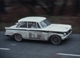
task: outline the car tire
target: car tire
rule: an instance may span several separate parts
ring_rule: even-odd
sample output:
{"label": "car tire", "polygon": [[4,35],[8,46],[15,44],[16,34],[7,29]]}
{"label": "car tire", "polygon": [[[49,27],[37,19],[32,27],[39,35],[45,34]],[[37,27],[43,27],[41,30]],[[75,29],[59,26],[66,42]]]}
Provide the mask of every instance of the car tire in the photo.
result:
{"label": "car tire", "polygon": [[22,41],[23,38],[22,37],[20,34],[15,34],[14,37],[15,40],[19,42]]}
{"label": "car tire", "polygon": [[51,36],[50,41],[50,42],[55,45],[59,45],[61,42],[61,38],[60,37],[55,35],[56,36]]}

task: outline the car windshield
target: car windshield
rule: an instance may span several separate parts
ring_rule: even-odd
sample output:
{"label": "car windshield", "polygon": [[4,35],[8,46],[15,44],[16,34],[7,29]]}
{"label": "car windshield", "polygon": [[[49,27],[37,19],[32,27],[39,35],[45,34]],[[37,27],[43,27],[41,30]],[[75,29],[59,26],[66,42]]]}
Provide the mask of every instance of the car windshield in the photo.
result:
{"label": "car windshield", "polygon": [[48,26],[52,23],[47,20],[44,20],[40,22],[40,23],[42,27],[43,28]]}

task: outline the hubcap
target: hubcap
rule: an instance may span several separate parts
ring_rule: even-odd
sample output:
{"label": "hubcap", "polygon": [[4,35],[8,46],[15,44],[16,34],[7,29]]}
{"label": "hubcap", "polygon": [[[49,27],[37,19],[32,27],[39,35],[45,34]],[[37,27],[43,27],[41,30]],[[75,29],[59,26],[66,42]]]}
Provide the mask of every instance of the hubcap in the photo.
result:
{"label": "hubcap", "polygon": [[55,37],[54,36],[53,40],[55,43],[59,42],[59,39]]}
{"label": "hubcap", "polygon": [[61,40],[58,36],[53,36],[51,39],[52,44],[56,45],[60,44]]}
{"label": "hubcap", "polygon": [[22,40],[22,36],[17,34],[16,36],[15,34],[15,40],[17,41],[21,41]]}

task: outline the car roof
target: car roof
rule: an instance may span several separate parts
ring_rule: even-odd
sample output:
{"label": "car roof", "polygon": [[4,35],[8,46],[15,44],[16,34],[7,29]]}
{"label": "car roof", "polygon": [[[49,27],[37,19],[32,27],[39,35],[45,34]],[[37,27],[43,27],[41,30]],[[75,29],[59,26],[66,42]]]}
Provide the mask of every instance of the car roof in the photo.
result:
{"label": "car roof", "polygon": [[38,22],[42,21],[46,19],[46,17],[39,17],[33,16],[35,17],[28,17],[22,18],[19,20],[17,21],[20,22],[24,21],[33,22]]}

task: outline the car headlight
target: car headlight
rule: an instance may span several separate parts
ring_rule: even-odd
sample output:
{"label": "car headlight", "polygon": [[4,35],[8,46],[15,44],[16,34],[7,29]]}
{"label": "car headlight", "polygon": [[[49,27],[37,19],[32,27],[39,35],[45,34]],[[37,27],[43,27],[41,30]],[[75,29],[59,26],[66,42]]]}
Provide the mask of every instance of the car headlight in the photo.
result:
{"label": "car headlight", "polygon": [[64,36],[66,36],[66,33],[64,33]]}

